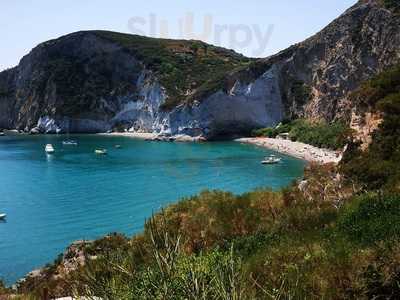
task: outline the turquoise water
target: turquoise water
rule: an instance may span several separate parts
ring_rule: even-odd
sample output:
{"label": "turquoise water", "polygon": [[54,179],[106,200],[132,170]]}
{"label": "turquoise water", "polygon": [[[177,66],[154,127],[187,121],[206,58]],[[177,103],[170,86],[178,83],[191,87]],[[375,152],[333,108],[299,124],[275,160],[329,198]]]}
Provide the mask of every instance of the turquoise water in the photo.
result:
{"label": "turquoise water", "polygon": [[[270,166],[262,166],[259,160],[272,152],[252,146],[231,142],[205,143],[166,143],[148,142],[121,137],[90,136],[73,136],[79,142],[79,146],[62,146],[62,136],[14,136],[0,137],[0,212],[8,213],[7,222],[0,222],[0,277],[8,283],[12,283],[30,271],[52,261],[72,242],[79,239],[92,239],[114,231],[132,234],[141,230],[145,221],[152,213],[184,196],[193,195],[205,189],[221,189],[239,193],[266,186],[277,189],[288,184],[303,173],[304,162],[284,156],[282,164]],[[57,153],[49,158],[44,152],[45,143],[53,143]],[[110,153],[106,156],[96,156],[93,151],[97,147],[107,148]],[[114,148],[116,144],[122,145],[121,149]]]}

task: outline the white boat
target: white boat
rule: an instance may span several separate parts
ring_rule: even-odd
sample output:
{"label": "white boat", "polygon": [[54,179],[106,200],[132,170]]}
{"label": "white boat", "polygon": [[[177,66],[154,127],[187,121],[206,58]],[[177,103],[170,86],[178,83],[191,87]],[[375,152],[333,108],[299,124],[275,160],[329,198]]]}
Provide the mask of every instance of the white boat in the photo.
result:
{"label": "white boat", "polygon": [[55,152],[55,150],[52,144],[47,144],[45,148],[45,152],[49,154],[51,154]]}
{"label": "white boat", "polygon": [[260,163],[265,164],[276,164],[280,162],[281,162],[281,158],[279,158],[274,155],[270,155],[269,157],[265,157],[265,159]]}
{"label": "white boat", "polygon": [[0,136],[5,136],[5,133],[4,132],[0,132]]}
{"label": "white boat", "polygon": [[106,155],[107,154],[107,150],[105,149],[96,149],[95,152],[95,154],[102,155]]}
{"label": "white boat", "polygon": [[4,220],[5,219],[7,215],[3,213],[4,214],[0,214],[0,220]]}
{"label": "white boat", "polygon": [[64,146],[65,145],[69,145],[76,146],[78,145],[77,141],[71,140],[66,140],[62,142]]}
{"label": "white boat", "polygon": [[115,145],[116,150],[117,149],[121,149],[123,147],[120,145]]}

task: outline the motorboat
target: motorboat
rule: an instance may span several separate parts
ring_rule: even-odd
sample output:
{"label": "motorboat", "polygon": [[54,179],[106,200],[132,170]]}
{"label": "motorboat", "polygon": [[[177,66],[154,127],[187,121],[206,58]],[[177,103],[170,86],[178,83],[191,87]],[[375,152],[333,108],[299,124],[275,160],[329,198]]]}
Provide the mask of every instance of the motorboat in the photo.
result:
{"label": "motorboat", "polygon": [[269,157],[265,157],[263,161],[260,163],[265,164],[276,164],[281,162],[281,158],[279,158],[274,155],[270,155]]}
{"label": "motorboat", "polygon": [[55,150],[52,144],[47,144],[45,147],[45,152],[48,154],[52,154],[56,151]]}
{"label": "motorboat", "polygon": [[1,214],[0,215],[0,220],[4,220],[5,219],[7,215],[3,213]]}
{"label": "motorboat", "polygon": [[116,150],[117,149],[121,149],[123,147],[120,145],[115,145]]}
{"label": "motorboat", "polygon": [[105,149],[96,149],[95,152],[95,154],[102,155],[106,155],[107,154],[107,150]]}
{"label": "motorboat", "polygon": [[4,132],[0,132],[0,136],[5,136],[5,133]]}
{"label": "motorboat", "polygon": [[68,145],[77,146],[78,144],[78,142],[73,140],[66,140],[61,143],[64,145]]}

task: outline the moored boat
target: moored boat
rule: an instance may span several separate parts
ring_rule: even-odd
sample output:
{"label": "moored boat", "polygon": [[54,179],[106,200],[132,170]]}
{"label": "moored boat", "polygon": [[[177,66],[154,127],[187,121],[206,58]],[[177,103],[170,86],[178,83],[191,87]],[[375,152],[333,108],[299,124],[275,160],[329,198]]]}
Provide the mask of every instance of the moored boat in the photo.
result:
{"label": "moored boat", "polygon": [[64,145],[68,145],[77,146],[78,144],[78,142],[73,140],[66,140],[61,143]]}
{"label": "moored boat", "polygon": [[270,155],[269,157],[265,157],[265,159],[260,163],[265,164],[276,164],[280,162],[281,162],[281,158],[279,158],[274,155]]}
{"label": "moored boat", "polygon": [[7,215],[3,213],[1,214],[0,215],[0,220],[4,220],[5,219]]}
{"label": "moored boat", "polygon": [[55,150],[52,144],[47,144],[45,147],[45,152],[48,154],[52,154],[56,151]]}
{"label": "moored boat", "polygon": [[105,149],[95,149],[95,154],[102,155],[106,155],[107,154],[107,150]]}

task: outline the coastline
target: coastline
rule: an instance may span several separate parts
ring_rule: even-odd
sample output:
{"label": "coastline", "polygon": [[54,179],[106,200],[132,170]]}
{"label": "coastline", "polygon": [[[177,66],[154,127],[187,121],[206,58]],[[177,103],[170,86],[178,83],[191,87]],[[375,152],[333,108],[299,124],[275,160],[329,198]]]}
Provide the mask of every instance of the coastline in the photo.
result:
{"label": "coastline", "polygon": [[[342,152],[328,149],[320,148],[307,144],[283,139],[263,138],[262,137],[252,138],[245,137],[232,140],[241,143],[249,144],[265,148],[287,155],[313,163],[324,164],[331,163],[338,164],[342,158]],[[208,140],[200,136],[194,137],[186,135],[163,136],[157,133],[135,132],[111,132],[109,133],[97,133],[95,135],[125,137],[150,141],[169,142],[204,142]],[[4,133],[19,134],[28,134],[19,132],[16,130],[5,130]]]}
{"label": "coastline", "polygon": [[294,142],[289,140],[266,138],[242,138],[234,140],[237,142],[254,145],[272,150],[297,158],[302,159],[309,162],[321,164],[334,163],[336,164],[339,163],[342,157],[342,153],[339,151],[335,151],[327,149],[318,148],[310,145],[298,142]]}
{"label": "coastline", "polygon": [[154,141],[187,142],[202,142],[207,140],[202,137],[198,136],[199,137],[194,137],[186,135],[163,136],[159,134],[155,133],[133,132],[113,132],[109,133],[98,133],[98,135],[107,136],[117,136],[133,138],[138,139]]}

